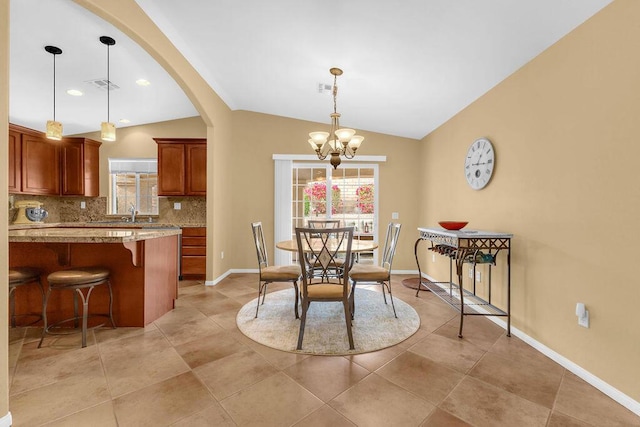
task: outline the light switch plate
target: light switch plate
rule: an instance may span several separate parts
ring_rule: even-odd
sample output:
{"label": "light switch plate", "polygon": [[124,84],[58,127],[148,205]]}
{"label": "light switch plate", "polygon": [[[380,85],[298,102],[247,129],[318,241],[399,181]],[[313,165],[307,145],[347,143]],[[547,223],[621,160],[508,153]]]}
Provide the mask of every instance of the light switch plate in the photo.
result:
{"label": "light switch plate", "polygon": [[396,219],[395,220],[399,219],[399,213],[397,212],[393,212],[392,215],[392,219]]}

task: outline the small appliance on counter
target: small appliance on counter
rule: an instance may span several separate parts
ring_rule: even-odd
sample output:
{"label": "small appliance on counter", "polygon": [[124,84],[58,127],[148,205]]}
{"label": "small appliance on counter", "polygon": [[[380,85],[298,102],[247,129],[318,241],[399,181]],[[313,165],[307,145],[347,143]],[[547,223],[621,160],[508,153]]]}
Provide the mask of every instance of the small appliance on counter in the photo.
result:
{"label": "small appliance on counter", "polygon": [[12,224],[21,224],[40,223],[48,216],[48,212],[42,207],[42,203],[38,201],[28,201],[19,201],[14,204],[17,209],[16,216]]}

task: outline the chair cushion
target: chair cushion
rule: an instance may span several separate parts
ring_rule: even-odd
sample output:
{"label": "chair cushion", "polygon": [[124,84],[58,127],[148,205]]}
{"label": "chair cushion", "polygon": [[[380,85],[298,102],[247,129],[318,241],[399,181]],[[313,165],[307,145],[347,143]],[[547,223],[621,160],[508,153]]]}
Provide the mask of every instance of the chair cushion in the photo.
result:
{"label": "chair cushion", "polygon": [[269,266],[261,269],[260,275],[262,280],[271,281],[284,281],[297,280],[301,274],[301,270],[299,265],[287,265],[285,266]]}
{"label": "chair cushion", "polygon": [[9,269],[9,284],[16,284],[28,282],[35,280],[39,277],[40,272],[38,269],[30,267],[17,267]]}
{"label": "chair cushion", "polygon": [[349,276],[352,280],[357,281],[381,281],[389,279],[390,275],[390,271],[387,269],[379,266],[371,265],[354,264],[354,265],[349,272]]}
{"label": "chair cushion", "polygon": [[311,299],[320,298],[341,298],[343,295],[343,284],[314,284],[307,287],[307,294]]}
{"label": "chair cushion", "polygon": [[55,286],[74,285],[97,282],[107,279],[109,277],[110,271],[103,267],[80,267],[72,269],[56,271],[48,275],[48,281],[50,285]]}

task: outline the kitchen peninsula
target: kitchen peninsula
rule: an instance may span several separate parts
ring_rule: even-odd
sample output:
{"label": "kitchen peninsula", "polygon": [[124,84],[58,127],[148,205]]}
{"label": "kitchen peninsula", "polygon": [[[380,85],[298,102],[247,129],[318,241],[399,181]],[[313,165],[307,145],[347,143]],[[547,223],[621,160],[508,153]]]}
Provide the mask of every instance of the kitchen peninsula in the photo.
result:
{"label": "kitchen peninsula", "polygon": [[[9,267],[29,266],[38,268],[42,271],[43,286],[48,287],[46,277],[51,272],[68,268],[99,265],[110,269],[113,292],[113,312],[117,327],[130,326],[141,327],[147,325],[174,308],[174,303],[177,296],[178,272],[178,242],[181,231],[178,227],[158,228],[87,228],[44,227],[42,228],[9,229]],[[73,299],[70,294],[57,292],[51,295],[48,306],[49,321],[54,322],[70,316],[73,312]],[[39,312],[41,305],[41,295],[36,289],[25,289],[23,293],[16,295],[16,308],[24,312]],[[90,302],[91,306],[104,307],[108,304],[108,291],[96,288]]]}

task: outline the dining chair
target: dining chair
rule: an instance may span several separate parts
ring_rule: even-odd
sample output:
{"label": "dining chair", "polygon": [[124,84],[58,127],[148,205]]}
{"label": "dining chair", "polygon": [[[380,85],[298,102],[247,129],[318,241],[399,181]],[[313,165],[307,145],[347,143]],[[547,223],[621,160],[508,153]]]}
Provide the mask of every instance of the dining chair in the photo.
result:
{"label": "dining chair", "polygon": [[391,267],[397,244],[401,227],[401,224],[395,223],[389,223],[386,234],[385,242],[380,266],[355,263],[349,272],[349,277],[352,283],[351,300],[351,312],[353,317],[355,310],[355,306],[354,295],[357,282],[374,282],[381,285],[384,302],[387,304],[385,290],[388,291],[391,301],[394,315],[397,319],[391,288]]}
{"label": "dining chair", "polygon": [[[254,241],[256,249],[259,267],[259,291],[255,317],[257,318],[260,305],[264,303],[267,291],[268,284],[274,282],[292,282],[295,293],[295,307],[294,305],[295,318],[298,319],[299,315],[298,307],[299,303],[299,291],[298,284],[301,274],[300,266],[295,264],[282,266],[269,266],[267,250],[264,240],[264,236],[261,222],[253,222],[252,226]],[[262,296],[262,302],[259,300]]]}
{"label": "dining chair", "polygon": [[[302,272],[302,306],[301,321],[297,346],[298,351],[302,349],[303,340],[309,306],[313,302],[341,302],[343,306],[350,349],[354,350],[354,345],[351,325],[352,317],[350,311],[351,300],[350,295],[350,286],[348,276],[349,263],[344,263],[344,274],[338,277],[328,273],[334,266],[339,254],[350,260],[353,237],[353,226],[344,228],[327,228],[323,229],[307,228],[296,228],[296,238],[300,265]],[[313,260],[311,272],[305,265],[305,259]],[[312,274],[317,270],[321,274]],[[307,259],[306,254],[312,255]]]}
{"label": "dining chair", "polygon": [[331,219],[311,220],[311,219],[307,221],[307,223],[309,228],[339,228],[340,226],[340,220],[338,219]]}
{"label": "dining chair", "polygon": [[[320,229],[335,228],[339,228],[342,222],[338,219],[319,219],[313,220],[309,219],[307,222],[309,228]],[[334,265],[332,270],[331,268],[331,274],[335,276],[340,275],[345,261],[344,257],[340,257],[335,260]],[[312,273],[316,274],[319,272],[310,267],[313,262],[313,260],[307,260],[306,266]],[[311,256],[307,253],[307,257]]]}

